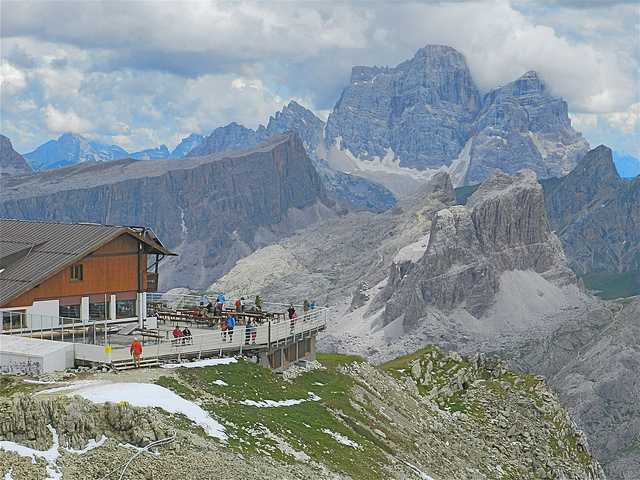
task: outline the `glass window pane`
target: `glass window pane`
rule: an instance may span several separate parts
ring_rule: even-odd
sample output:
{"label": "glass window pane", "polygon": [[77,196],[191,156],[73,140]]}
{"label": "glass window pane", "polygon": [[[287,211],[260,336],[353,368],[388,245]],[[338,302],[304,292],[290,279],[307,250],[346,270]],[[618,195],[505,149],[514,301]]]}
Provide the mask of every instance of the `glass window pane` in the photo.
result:
{"label": "glass window pane", "polygon": [[130,318],[136,316],[136,300],[116,300],[116,318]]}
{"label": "glass window pane", "polygon": [[89,303],[89,315],[90,319],[95,320],[104,320],[106,317],[106,309],[104,303]]}

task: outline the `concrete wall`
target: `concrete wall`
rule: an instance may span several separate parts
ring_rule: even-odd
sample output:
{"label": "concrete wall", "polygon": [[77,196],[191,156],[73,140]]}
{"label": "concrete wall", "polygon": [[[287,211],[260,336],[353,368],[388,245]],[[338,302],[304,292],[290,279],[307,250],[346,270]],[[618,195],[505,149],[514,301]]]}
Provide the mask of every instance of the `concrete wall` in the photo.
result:
{"label": "concrete wall", "polygon": [[0,372],[14,374],[36,375],[74,367],[73,345],[55,341],[34,339],[8,335],[1,338],[0,345]]}

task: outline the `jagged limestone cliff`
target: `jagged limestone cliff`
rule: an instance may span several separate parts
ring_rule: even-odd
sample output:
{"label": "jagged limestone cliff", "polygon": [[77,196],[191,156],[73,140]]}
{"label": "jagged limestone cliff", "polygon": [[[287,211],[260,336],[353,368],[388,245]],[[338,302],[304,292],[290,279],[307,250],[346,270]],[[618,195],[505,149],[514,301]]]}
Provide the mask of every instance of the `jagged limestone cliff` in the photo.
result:
{"label": "jagged limestone cliff", "polygon": [[627,180],[621,179],[616,170],[610,149],[602,145],[590,151],[570,174],[560,179],[545,184],[545,200],[551,224],[561,239],[566,253],[574,270],[580,274],[603,272],[614,273],[622,273],[626,272],[638,275],[640,284],[640,177]]}
{"label": "jagged limestone cliff", "polygon": [[505,272],[530,270],[547,278],[572,280],[572,274],[564,264],[564,256],[558,239],[552,234],[546,217],[542,190],[533,172],[524,171],[513,177],[498,172],[485,181],[464,206],[454,206],[437,212],[432,225],[427,249],[421,259],[399,274],[397,268],[392,269],[390,279],[383,294],[386,298],[385,321],[390,324],[401,316],[406,327],[414,326],[431,307],[446,312],[460,307],[475,317],[481,317],[491,307],[500,288],[501,275]]}

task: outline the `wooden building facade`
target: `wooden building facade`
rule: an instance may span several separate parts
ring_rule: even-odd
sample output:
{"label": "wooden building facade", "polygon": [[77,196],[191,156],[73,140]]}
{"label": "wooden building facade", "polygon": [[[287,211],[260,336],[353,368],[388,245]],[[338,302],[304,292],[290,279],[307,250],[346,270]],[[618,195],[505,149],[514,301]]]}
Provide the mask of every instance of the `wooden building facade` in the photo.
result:
{"label": "wooden building facade", "polygon": [[151,230],[143,228],[88,224],[68,224],[0,219],[0,303],[5,327],[17,315],[29,320],[31,329],[51,322],[50,317],[59,317],[61,322],[79,320],[112,320],[141,317],[144,313],[143,294],[158,289],[158,265],[165,256],[174,254],[166,249]]}

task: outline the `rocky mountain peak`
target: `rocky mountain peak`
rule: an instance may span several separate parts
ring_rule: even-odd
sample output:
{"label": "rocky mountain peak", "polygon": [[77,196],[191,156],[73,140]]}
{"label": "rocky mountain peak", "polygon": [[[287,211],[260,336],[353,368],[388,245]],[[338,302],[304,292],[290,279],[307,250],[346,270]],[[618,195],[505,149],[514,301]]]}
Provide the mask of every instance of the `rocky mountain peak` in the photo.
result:
{"label": "rocky mountain peak", "polygon": [[180,158],[188,155],[192,149],[201,144],[204,139],[203,135],[193,133],[188,136],[182,139],[178,145],[173,150],[170,155],[173,158]]}
{"label": "rocky mountain peak", "polygon": [[572,172],[567,176],[570,178],[575,178],[587,176],[593,178],[599,178],[600,184],[604,182],[610,182],[619,183],[621,179],[617,171],[613,158],[613,153],[611,149],[604,145],[601,145],[589,151],[583,158]]}
{"label": "rocky mountain peak", "polygon": [[575,280],[566,264],[560,243],[550,229],[545,210],[543,192],[533,172],[525,171],[511,177],[498,171],[485,181],[469,200],[466,206],[457,205],[437,211],[432,224],[427,249],[422,258],[389,288],[393,293],[385,308],[385,321],[391,322],[402,316],[404,325],[412,325],[431,308],[447,311],[462,308],[478,319],[488,310],[501,287],[501,274],[510,271],[532,271],[539,275],[565,283]]}
{"label": "rocky mountain peak", "polygon": [[32,168],[20,154],[14,150],[11,142],[9,138],[1,134],[0,135],[0,177],[5,176],[21,175],[24,174],[32,173]]}
{"label": "rocky mountain peak", "polygon": [[304,143],[306,149],[310,156],[315,157],[315,153],[318,146],[321,142],[325,123],[310,110],[301,105],[292,99],[282,110],[275,113],[275,115],[270,117],[266,128],[261,126],[257,132],[259,136],[266,137],[287,131],[296,131]]}
{"label": "rocky mountain peak", "polygon": [[545,199],[551,223],[562,239],[567,254],[575,271],[584,274],[594,272],[608,272],[616,274],[623,272],[640,272],[640,177],[636,178],[635,182],[621,179],[613,161],[612,151],[603,144],[587,153],[572,172],[560,179],[545,183]]}
{"label": "rocky mountain peak", "polygon": [[329,147],[337,144],[340,138],[340,148],[350,151],[353,155],[370,159],[374,157],[382,158],[391,153],[394,157],[399,158],[401,166],[422,169],[449,164],[460,152],[469,133],[469,126],[480,106],[480,97],[464,58],[460,53],[449,47],[430,45],[419,50],[413,58],[393,67],[353,67],[351,83],[344,91],[328,120],[326,130],[326,142]]}

